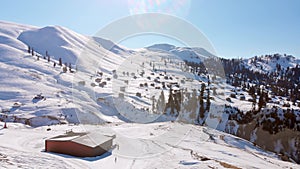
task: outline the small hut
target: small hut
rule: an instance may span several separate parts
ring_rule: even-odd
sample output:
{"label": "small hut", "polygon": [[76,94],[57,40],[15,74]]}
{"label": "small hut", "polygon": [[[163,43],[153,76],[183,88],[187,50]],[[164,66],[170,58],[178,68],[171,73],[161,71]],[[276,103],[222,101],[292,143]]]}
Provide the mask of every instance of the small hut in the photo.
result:
{"label": "small hut", "polygon": [[105,153],[112,148],[113,142],[114,137],[115,139],[115,135],[105,135],[98,133],[95,132],[91,133],[77,133],[70,131],[65,134],[50,138],[45,141],[45,151],[47,152],[51,152],[65,154],[80,157],[93,157],[101,155]]}

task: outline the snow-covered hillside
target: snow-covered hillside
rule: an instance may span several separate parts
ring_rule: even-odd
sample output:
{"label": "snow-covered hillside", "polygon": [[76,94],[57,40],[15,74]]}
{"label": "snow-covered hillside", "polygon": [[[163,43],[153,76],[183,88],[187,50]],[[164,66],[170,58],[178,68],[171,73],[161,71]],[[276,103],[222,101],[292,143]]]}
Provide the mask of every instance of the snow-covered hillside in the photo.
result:
{"label": "snow-covered hillside", "polygon": [[[9,121],[17,121],[34,125],[46,125],[54,123],[68,122],[79,122],[76,116],[80,116],[80,112],[98,112],[99,107],[93,95],[81,91],[82,89],[76,90],[75,84],[78,79],[86,79],[89,86],[91,82],[90,77],[98,70],[95,64],[101,62],[104,66],[101,67],[103,71],[108,73],[117,68],[117,65],[124,60],[123,56],[116,55],[105,49],[91,38],[81,35],[62,27],[56,26],[49,26],[44,28],[40,28],[23,25],[19,25],[11,23],[1,22],[0,58],[1,70],[0,75],[1,79],[0,90],[0,102],[2,112],[9,110]],[[100,123],[107,120],[102,119],[92,113],[80,119],[82,123]],[[72,69],[64,74],[63,67],[67,66],[59,66],[59,59],[62,59],[62,64],[66,64]],[[70,73],[77,70],[84,73],[82,75]],[[39,120],[34,120],[35,117],[42,117],[47,119],[43,121]],[[43,99],[35,99],[33,98],[42,93]],[[34,54],[27,52],[29,46],[34,52]],[[49,60],[46,55],[46,51],[49,56]],[[88,87],[87,91],[92,91]],[[105,55],[110,56],[104,58]]]}
{"label": "snow-covered hillside", "polygon": [[186,61],[193,62],[197,63],[202,61],[206,58],[215,56],[204,49],[199,47],[191,47],[193,48],[187,47],[178,47],[168,44],[156,44],[148,47],[145,47],[149,50],[154,50],[154,51],[158,50],[172,53],[173,54],[179,58]]}
{"label": "snow-covered hillside", "polygon": [[[1,168],[94,168],[102,168],[106,169],[119,168],[130,168],[134,169],[151,168],[160,168],[164,169],[175,168],[275,168],[298,168],[298,165],[281,161],[275,154],[261,150],[250,143],[242,139],[209,128],[185,124],[175,123],[170,123],[138,124],[124,124],[118,125],[110,124],[99,126],[87,126],[81,125],[77,126],[63,125],[59,125],[51,126],[51,131],[46,131],[47,127],[43,127],[33,128],[19,124],[13,123],[9,123],[9,128],[0,130],[0,164]],[[119,145],[104,155],[92,158],[78,158],[66,155],[44,152],[44,143],[45,139],[61,134],[70,129],[76,132],[88,130],[111,132],[117,134],[113,144]],[[0,123],[1,127],[4,124]]]}
{"label": "snow-covered hillside", "polygon": [[[300,115],[296,103],[286,96],[272,96],[271,89],[258,85],[252,94],[249,88],[254,86],[255,82],[245,78],[241,72],[233,72],[242,67],[249,71],[265,73],[277,72],[281,64],[281,72],[277,76],[282,76],[289,67],[296,67],[300,60],[290,56],[273,57],[269,56],[239,60],[237,66],[233,66],[235,62],[228,60],[228,65],[224,64],[224,68],[232,68],[233,73],[225,77],[212,74],[204,66],[204,61],[215,61],[219,59],[200,47],[178,47],[166,44],[159,44],[136,50],[131,50],[100,37],[88,37],[59,26],[49,26],[41,28],[30,26],[4,22],[0,22],[0,120],[26,124],[32,127],[9,123],[14,129],[2,130],[5,140],[20,132],[29,133],[34,130],[38,135],[33,134],[33,138],[37,138],[39,143],[33,143],[35,148],[24,149],[22,157],[27,155],[30,150],[37,152],[36,156],[43,155],[41,166],[45,161],[55,165],[54,159],[68,161],[65,168],[80,165],[91,166],[103,164],[108,160],[110,164],[108,168],[122,165],[137,168],[147,168],[153,160],[158,161],[158,166],[150,166],[158,169],[162,165],[166,168],[201,168],[238,167],[245,168],[269,166],[276,166],[280,168],[291,165],[277,160],[274,154],[266,153],[243,140],[225,134],[224,140],[222,133],[212,130],[216,129],[244,137],[261,146],[264,140],[261,128],[266,128],[266,123],[269,130],[288,127],[293,130],[297,130],[298,123],[292,126],[290,123],[299,121]],[[101,157],[94,159],[73,159],[40,152],[44,139],[62,132],[68,128],[79,128],[71,125],[77,123],[99,125],[90,127],[111,128],[119,133],[126,133],[141,138],[136,142],[123,138],[121,134],[116,140],[123,147],[132,148],[121,152],[114,150],[112,155],[107,158]],[[182,140],[179,145],[170,145],[164,139],[158,147],[157,140],[145,141],[153,136],[159,135],[167,130],[169,125],[177,125],[188,129],[190,135]],[[288,139],[275,138],[267,149],[295,157],[296,149],[294,145],[296,137],[294,135]],[[117,155],[136,153],[148,156],[169,148],[175,148],[164,153],[161,158],[142,160],[127,159],[123,156],[116,165],[113,159]],[[13,145],[20,147],[19,143],[3,144],[3,148],[7,152],[3,154],[4,161],[10,161],[14,165],[20,164],[15,158],[19,153],[12,153]],[[264,89],[272,100],[257,114],[256,109],[260,106],[253,104],[260,100],[255,96]],[[53,126],[52,132],[44,132],[46,125],[66,124],[61,126]],[[179,131],[172,132],[176,142],[182,135]],[[198,127],[189,124],[199,124],[213,128],[213,129]],[[276,114],[272,113],[274,107],[278,107]],[[256,160],[244,162],[248,157]],[[222,64],[215,68],[222,71]],[[276,122],[282,120],[275,125],[266,122]],[[27,164],[32,162],[24,157]],[[137,146],[137,150],[132,146],[134,142]],[[27,139],[20,136],[21,141]],[[5,158],[10,154],[14,154],[9,158]],[[180,155],[173,158],[175,153]],[[294,109],[291,116],[290,109]],[[138,133],[145,128],[145,132]],[[210,160],[204,162],[202,158]],[[163,165],[166,160],[168,165]],[[288,108],[282,105],[290,105]],[[286,120],[286,116],[292,118]],[[130,141],[124,144],[124,140]],[[155,148],[149,148],[145,144]],[[237,159],[243,159],[240,163]],[[208,147],[203,148],[202,144]]]}
{"label": "snow-covered hillside", "polygon": [[259,57],[256,57],[258,56],[249,59],[245,59],[244,62],[245,66],[251,70],[259,72],[270,73],[270,72],[274,72],[278,69],[278,65],[280,65],[282,70],[283,69],[286,70],[289,66],[289,68],[293,68],[300,64],[300,59],[298,59],[290,55],[284,55],[277,54],[273,55],[267,55]]}
{"label": "snow-covered hillside", "polygon": [[[89,37],[81,35],[61,26],[49,26],[42,28],[18,25],[11,23],[1,22],[1,34],[4,38],[0,41],[1,45],[1,76],[3,80],[1,84],[1,109],[9,112],[8,120],[21,122],[35,126],[70,122],[93,123],[112,122],[121,120],[138,121],[146,114],[151,120],[153,115],[146,112],[151,108],[152,96],[157,96],[163,90],[166,96],[171,84],[177,90],[186,88],[190,91],[200,89],[199,81],[208,82],[205,78],[186,72],[189,68],[185,65],[184,60],[200,62],[201,58],[207,57],[205,50],[199,48],[200,53],[189,48],[182,48],[174,47],[173,51],[157,50],[147,48],[135,51],[119,46],[110,41],[96,37]],[[43,116],[46,120],[36,124],[34,118]],[[144,113],[141,117],[131,112],[134,108],[139,113]],[[125,96],[125,102],[118,100],[120,94]],[[33,98],[40,94],[45,98],[38,100]],[[127,111],[123,113],[125,105]],[[184,120],[192,121],[188,117]],[[143,94],[137,97],[138,92]],[[159,121],[167,119],[162,117]]]}

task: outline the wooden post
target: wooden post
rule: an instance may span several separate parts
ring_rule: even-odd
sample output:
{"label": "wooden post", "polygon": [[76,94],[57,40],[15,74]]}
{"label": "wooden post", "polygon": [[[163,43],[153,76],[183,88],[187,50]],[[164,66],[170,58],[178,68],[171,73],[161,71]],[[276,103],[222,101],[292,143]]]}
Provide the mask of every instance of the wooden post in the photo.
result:
{"label": "wooden post", "polygon": [[[5,113],[4,127],[2,127],[6,129],[7,127],[7,114],[9,111],[10,110],[6,110]],[[4,112],[3,110],[2,112]]]}
{"label": "wooden post", "polygon": [[5,120],[3,129],[4,127],[6,130],[7,126],[7,122],[6,124],[7,119],[7,115],[5,115]]}
{"label": "wooden post", "polygon": [[2,128],[7,128],[7,125],[5,120],[4,127]]}

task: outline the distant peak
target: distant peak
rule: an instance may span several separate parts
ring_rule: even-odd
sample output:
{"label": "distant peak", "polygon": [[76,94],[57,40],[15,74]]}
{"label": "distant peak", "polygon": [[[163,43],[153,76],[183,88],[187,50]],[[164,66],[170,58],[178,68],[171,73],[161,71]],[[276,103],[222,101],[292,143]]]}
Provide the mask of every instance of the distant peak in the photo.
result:
{"label": "distant peak", "polygon": [[57,25],[53,26],[48,26],[41,28],[40,27],[40,31],[46,31],[57,32],[61,32],[62,30],[66,30],[66,28],[59,26],[55,26]]}
{"label": "distant peak", "polygon": [[158,49],[162,50],[169,51],[175,48],[176,48],[176,46],[168,44],[156,44],[146,47],[148,49]]}
{"label": "distant peak", "polygon": [[293,60],[297,59],[292,55],[286,54],[282,54],[276,53],[274,54],[269,54],[258,56],[251,57],[250,59],[254,59],[255,61],[255,59],[268,60],[275,59],[277,60],[282,59]]}

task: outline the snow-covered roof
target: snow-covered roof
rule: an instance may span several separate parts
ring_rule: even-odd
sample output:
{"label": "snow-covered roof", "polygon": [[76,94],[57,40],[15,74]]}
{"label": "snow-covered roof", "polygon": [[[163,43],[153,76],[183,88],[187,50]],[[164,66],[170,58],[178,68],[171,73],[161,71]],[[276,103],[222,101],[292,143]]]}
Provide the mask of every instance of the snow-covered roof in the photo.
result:
{"label": "snow-covered roof", "polygon": [[95,147],[100,145],[106,142],[115,138],[115,136],[113,135],[104,135],[100,133],[96,132],[86,133],[80,133],[68,132],[67,134],[61,135],[48,139],[46,140],[53,141],[71,141],[80,144],[90,147]]}
{"label": "snow-covered roof", "polygon": [[95,147],[101,145],[101,144],[113,139],[114,137],[115,136],[102,135],[104,134],[96,133],[89,133],[80,137],[78,137],[72,140],[74,142],[91,147]]}
{"label": "snow-covered roof", "polygon": [[47,140],[56,141],[69,141],[74,139],[78,137],[81,137],[77,135],[78,136],[71,136],[61,137],[57,137],[49,139]]}

